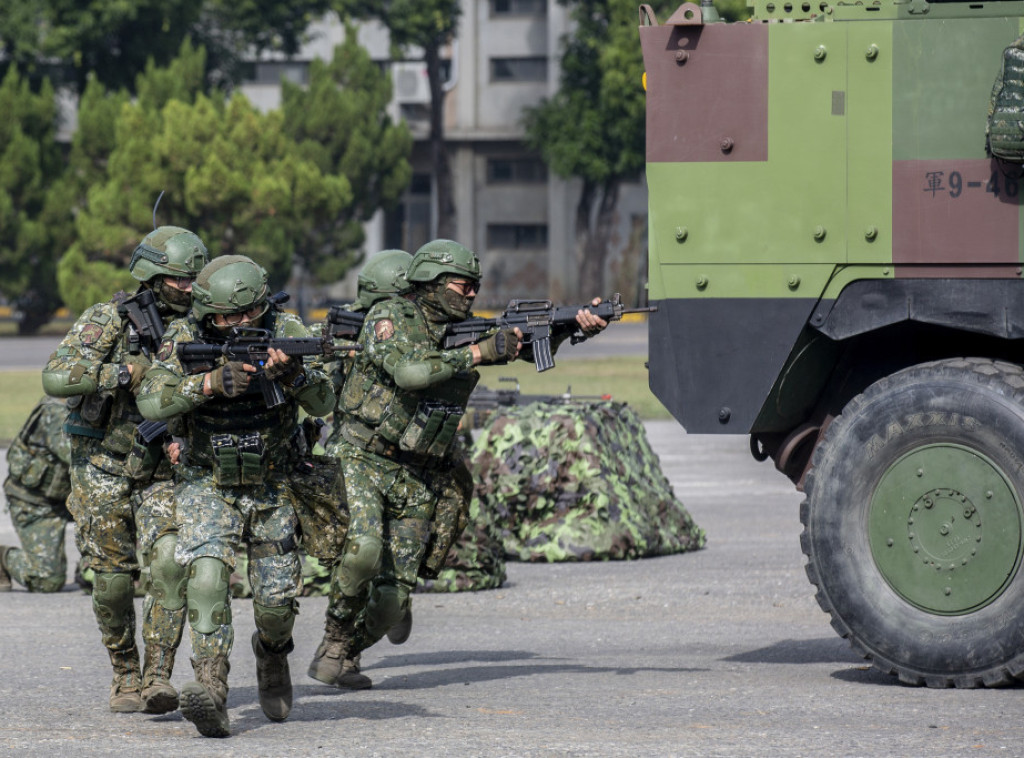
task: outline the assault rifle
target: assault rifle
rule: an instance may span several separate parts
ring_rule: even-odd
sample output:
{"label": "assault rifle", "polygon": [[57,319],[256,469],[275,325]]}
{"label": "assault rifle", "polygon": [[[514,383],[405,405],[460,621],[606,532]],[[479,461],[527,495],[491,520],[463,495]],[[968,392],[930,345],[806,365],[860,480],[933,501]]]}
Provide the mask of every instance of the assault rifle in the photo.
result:
{"label": "assault rifle", "polygon": [[365,319],[365,312],[354,312],[341,305],[331,306],[328,312],[325,333],[329,333],[333,338],[354,340],[358,337]]}
{"label": "assault rifle", "polygon": [[[579,310],[585,310],[608,322],[620,320],[624,314],[657,311],[656,306],[629,309],[622,306],[620,293],[616,293],[611,300],[604,301],[597,305],[553,306],[549,300],[511,300],[502,314],[493,319],[471,318],[448,324],[443,345],[445,349],[463,347],[477,342],[495,328],[506,329],[519,328],[523,335],[523,346],[532,348],[534,362],[538,372],[547,371],[555,366],[551,348],[551,337],[555,334],[577,329],[576,315]],[[571,336],[573,345],[585,338],[581,334],[575,333]]]}
{"label": "assault rifle", "polygon": [[152,352],[158,347],[163,336],[164,330],[163,320],[156,304],[156,298],[152,290],[144,288],[140,292],[118,304],[117,309],[120,317],[128,321],[128,337],[129,353],[137,355],[141,352],[150,357]]}
{"label": "assault rifle", "polygon": [[255,366],[258,370],[254,376],[257,381],[267,406],[273,408],[286,400],[278,382],[267,379],[264,368],[269,356],[269,349],[273,348],[293,357],[303,357],[317,355],[329,356],[337,352],[359,351],[363,346],[356,344],[336,345],[330,337],[317,337],[297,338],[273,337],[268,330],[254,327],[235,327],[226,342],[220,343],[186,342],[177,344],[177,354],[184,367],[191,373],[213,370],[217,359],[224,357],[231,361],[238,361]]}

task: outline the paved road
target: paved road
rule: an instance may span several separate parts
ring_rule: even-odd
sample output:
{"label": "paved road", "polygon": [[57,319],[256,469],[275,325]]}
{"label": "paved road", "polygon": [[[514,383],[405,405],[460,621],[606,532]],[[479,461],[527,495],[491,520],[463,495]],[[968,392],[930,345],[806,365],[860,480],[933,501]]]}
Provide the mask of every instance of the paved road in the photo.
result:
{"label": "paved road", "polygon": [[[237,633],[229,702],[235,736],[226,741],[203,740],[180,716],[115,715],[105,708],[110,670],[101,649],[88,598],[72,589],[49,597],[16,591],[0,597],[0,756],[15,756],[402,756],[1011,756],[1024,754],[1024,689],[959,691],[907,688],[867,667],[832,631],[805,578],[799,546],[798,495],[769,465],[753,462],[741,437],[688,437],[673,422],[651,422],[647,431],[675,491],[710,537],[700,552],[632,562],[509,566],[506,586],[490,592],[415,596],[415,632],[401,648],[384,642],[364,654],[365,671],[375,680],[374,690],[340,694],[305,677],[304,671],[320,637],[325,599],[303,599],[293,658],[296,703],[291,719],[279,725],[265,721],[256,702],[254,664],[247,642],[253,628],[250,601],[234,602]],[[179,685],[190,678],[185,642],[173,680]],[[7,517],[0,517],[0,543],[13,536]]]}

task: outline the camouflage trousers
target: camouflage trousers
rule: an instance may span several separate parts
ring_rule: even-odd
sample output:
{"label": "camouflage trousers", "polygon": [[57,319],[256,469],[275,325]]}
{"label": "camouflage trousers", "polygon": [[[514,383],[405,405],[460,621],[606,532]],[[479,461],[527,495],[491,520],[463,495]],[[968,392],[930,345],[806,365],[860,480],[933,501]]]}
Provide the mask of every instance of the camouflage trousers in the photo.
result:
{"label": "camouflage trousers", "polygon": [[[343,623],[357,625],[356,648],[364,649],[382,637],[385,630],[371,631],[367,629],[367,616],[371,584],[374,593],[395,591],[405,598],[415,589],[420,565],[425,553],[437,496],[424,479],[403,465],[342,442],[336,451],[343,469],[350,516],[350,522],[342,556],[336,564],[332,576],[328,613]],[[366,561],[350,561],[351,557],[367,546],[380,546],[376,570],[367,571]]]}
{"label": "camouflage trousers", "polygon": [[45,500],[34,501],[21,498],[5,489],[12,521],[21,546],[12,548],[6,554],[6,565],[12,579],[26,587],[31,592],[58,592],[64,585],[67,572],[67,562],[64,545],[66,525],[72,520],[64,502]]}
{"label": "camouflage trousers", "polygon": [[[173,485],[168,479],[143,484],[124,474],[122,461],[104,451],[99,440],[72,436],[71,483],[72,489],[67,506],[75,521],[76,545],[82,556],[82,567],[98,573],[145,573],[150,551],[158,538],[175,530]],[[183,609],[165,609],[147,591],[143,604],[142,632],[145,643],[176,649],[181,637],[185,614]],[[93,593],[94,608],[104,644],[110,650],[125,651],[135,646],[135,612],[133,607],[120,619],[104,619],[95,603],[97,596]]]}
{"label": "camouflage trousers", "polygon": [[[255,603],[269,607],[296,606],[302,586],[301,566],[297,551],[296,532],[298,522],[294,505],[294,496],[285,479],[271,479],[260,485],[225,487],[215,484],[212,469],[181,465],[175,490],[179,535],[175,558],[180,565],[187,566],[200,557],[216,558],[234,570],[236,551],[246,547],[248,580]],[[198,659],[230,654],[233,644],[233,630],[230,623],[225,623],[215,632],[206,634],[190,630],[194,658]],[[224,603],[230,609],[231,590],[226,586]]]}

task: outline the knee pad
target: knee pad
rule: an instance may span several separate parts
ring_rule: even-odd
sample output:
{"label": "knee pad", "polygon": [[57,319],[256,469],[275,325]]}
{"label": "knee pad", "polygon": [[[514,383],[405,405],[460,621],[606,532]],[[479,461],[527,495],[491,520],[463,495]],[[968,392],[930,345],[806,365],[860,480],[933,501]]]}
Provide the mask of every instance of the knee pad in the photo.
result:
{"label": "knee pad", "polygon": [[217,558],[207,557],[196,558],[190,565],[187,588],[188,621],[194,630],[202,634],[210,634],[218,630],[220,626],[231,623],[231,615],[229,601],[229,590],[230,570],[227,565]]}
{"label": "knee pad", "polygon": [[377,638],[383,637],[389,629],[401,620],[409,602],[409,591],[403,586],[389,584],[373,588],[366,609],[365,626],[370,635]]}
{"label": "knee pad", "polygon": [[261,635],[273,648],[278,648],[288,642],[291,638],[296,615],[295,600],[284,606],[265,606],[257,602],[253,602],[253,608],[255,624]]}
{"label": "knee pad", "polygon": [[378,537],[370,535],[360,535],[346,543],[344,553],[334,570],[335,578],[344,595],[351,597],[357,596],[376,575],[381,567],[382,543]]}
{"label": "knee pad", "polygon": [[185,596],[188,572],[173,559],[177,538],[175,534],[165,534],[156,541],[150,553],[150,591],[157,603],[167,610],[180,610],[185,604]]}
{"label": "knee pad", "polygon": [[112,628],[122,628],[126,626],[133,612],[134,583],[131,575],[126,573],[97,573],[93,584],[92,603],[97,616],[103,623]]}

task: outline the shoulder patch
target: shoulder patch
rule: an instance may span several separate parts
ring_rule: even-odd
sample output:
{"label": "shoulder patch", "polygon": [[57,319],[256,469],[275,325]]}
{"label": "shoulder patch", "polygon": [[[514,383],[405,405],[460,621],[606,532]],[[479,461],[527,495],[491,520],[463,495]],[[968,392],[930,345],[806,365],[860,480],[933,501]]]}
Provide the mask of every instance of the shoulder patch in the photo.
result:
{"label": "shoulder patch", "polygon": [[388,317],[377,321],[373,326],[374,334],[378,342],[379,341],[385,341],[392,337],[395,333],[395,328],[393,323]]}
{"label": "shoulder patch", "polygon": [[174,340],[164,340],[161,344],[157,357],[160,361],[165,361],[170,358],[174,350]]}
{"label": "shoulder patch", "polygon": [[79,334],[79,339],[83,345],[91,345],[98,341],[103,336],[103,329],[100,325],[93,323],[84,325]]}

